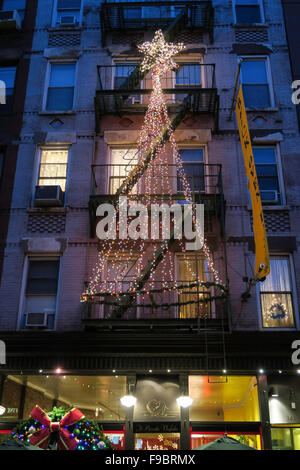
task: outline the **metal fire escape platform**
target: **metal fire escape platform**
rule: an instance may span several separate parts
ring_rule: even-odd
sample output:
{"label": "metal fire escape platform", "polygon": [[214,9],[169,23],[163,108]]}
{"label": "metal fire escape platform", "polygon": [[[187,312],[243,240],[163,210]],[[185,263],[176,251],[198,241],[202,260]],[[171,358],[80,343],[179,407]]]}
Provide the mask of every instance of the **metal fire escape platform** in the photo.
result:
{"label": "metal fire escape platform", "polygon": [[106,0],[102,5],[100,13],[102,36],[102,42],[105,46],[108,33],[117,32],[140,31],[161,29],[167,31],[178,17],[182,16],[182,19],[169,37],[170,40],[175,39],[177,34],[184,29],[187,30],[197,30],[208,33],[211,42],[213,42],[214,20],[214,9],[211,1],[190,1],[184,2],[176,0],[170,1],[151,1],[135,2]]}

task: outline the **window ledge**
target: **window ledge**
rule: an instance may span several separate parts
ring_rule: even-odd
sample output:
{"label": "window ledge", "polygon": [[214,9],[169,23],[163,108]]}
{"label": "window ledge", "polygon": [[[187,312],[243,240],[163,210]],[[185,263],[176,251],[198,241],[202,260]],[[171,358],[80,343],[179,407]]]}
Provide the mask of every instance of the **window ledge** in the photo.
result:
{"label": "window ledge", "polygon": [[257,113],[257,112],[261,113],[262,112],[279,112],[279,108],[277,107],[261,108],[250,108],[246,107],[246,111],[249,112],[253,112]]}
{"label": "window ledge", "polygon": [[52,213],[65,214],[68,212],[68,208],[66,207],[31,207],[27,208],[27,213],[30,214],[37,214]]}
{"label": "window ledge", "polygon": [[244,24],[234,23],[233,26],[234,27],[238,29],[242,29],[247,28],[247,29],[252,28],[256,28],[267,29],[268,27],[268,25],[264,23],[254,23]]}
{"label": "window ledge", "polygon": [[76,113],[76,111],[74,110],[66,111],[58,110],[50,111],[44,110],[39,112],[39,115],[43,116],[56,115],[75,115]]}
{"label": "window ledge", "polygon": [[84,28],[80,25],[78,26],[73,26],[53,27],[48,28],[48,32],[75,32],[79,32],[83,30]]}
{"label": "window ledge", "polygon": [[[277,211],[283,211],[290,210],[289,206],[285,205],[277,205],[273,204],[275,205],[262,205],[263,209],[263,210],[272,211],[276,210]],[[251,211],[252,213],[252,208],[249,204],[247,207],[248,211]]]}

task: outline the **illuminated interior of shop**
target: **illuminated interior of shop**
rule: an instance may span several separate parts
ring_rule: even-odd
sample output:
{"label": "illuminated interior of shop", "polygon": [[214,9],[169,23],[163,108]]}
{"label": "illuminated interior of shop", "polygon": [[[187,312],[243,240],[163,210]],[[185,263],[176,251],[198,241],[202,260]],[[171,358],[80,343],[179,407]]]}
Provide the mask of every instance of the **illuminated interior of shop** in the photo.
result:
{"label": "illuminated interior of shop", "polygon": [[[1,404],[7,409],[1,419],[14,419],[19,418],[26,419],[36,404],[37,404],[46,411],[51,411],[53,406],[76,407],[85,414],[87,418],[98,420],[115,421],[125,420],[125,408],[121,405],[120,399],[126,392],[126,376],[80,376],[74,375],[70,376],[58,375],[21,375],[15,376],[9,375],[4,384],[3,394]],[[23,416],[20,416],[21,390],[25,385],[25,396]]]}
{"label": "illuminated interior of shop", "polygon": [[135,435],[135,450],[180,450],[180,433],[145,433],[141,434],[139,433]]}
{"label": "illuminated interior of shop", "polygon": [[225,377],[189,376],[189,394],[194,400],[190,410],[190,421],[205,421],[222,422],[226,421],[253,422],[259,422],[260,420],[256,377],[250,376],[229,376]]}
{"label": "illuminated interior of shop", "polygon": [[274,427],[271,429],[272,443],[272,450],[300,450],[300,425],[290,426],[284,426]]}
{"label": "illuminated interior of shop", "polygon": [[[242,443],[243,444],[261,451],[261,438],[259,434],[255,434],[235,433],[228,433],[227,436],[232,438]],[[203,445],[210,443],[223,436],[224,436],[224,433],[191,433],[191,449],[195,449]]]}

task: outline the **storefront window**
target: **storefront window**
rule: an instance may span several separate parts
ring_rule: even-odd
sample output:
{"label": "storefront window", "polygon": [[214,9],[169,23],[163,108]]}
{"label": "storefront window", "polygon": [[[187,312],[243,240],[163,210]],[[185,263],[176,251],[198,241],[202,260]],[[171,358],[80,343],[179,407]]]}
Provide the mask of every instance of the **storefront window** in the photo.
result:
{"label": "storefront window", "polygon": [[[224,436],[224,433],[191,433],[191,450],[196,449],[201,446],[210,443],[223,436]],[[243,444],[261,451],[261,439],[259,434],[252,434],[254,433],[247,434],[243,433],[231,434],[229,432],[228,436],[242,443]]]}
{"label": "storefront window", "polygon": [[24,375],[12,376],[6,377],[1,404],[6,408],[6,413],[0,418],[6,420],[19,418],[24,419],[28,418],[33,408],[37,404],[46,411],[52,410],[53,406],[62,406],[67,408],[76,407],[84,414],[86,418],[93,419],[99,421],[120,421],[125,419],[125,408],[120,404],[120,399],[126,392],[126,376],[86,376],[74,375],[70,376],[56,375]]}
{"label": "storefront window", "polygon": [[274,427],[271,429],[272,443],[272,450],[300,450],[300,427],[290,428],[292,427]]}
{"label": "storefront window", "polygon": [[180,446],[180,433],[146,433],[144,434],[135,434],[135,450],[179,450]]}
{"label": "storefront window", "polygon": [[125,450],[125,437],[124,432],[118,432],[110,431],[112,432],[106,431],[104,433],[106,437],[110,440],[113,445],[115,450]]}
{"label": "storefront window", "polygon": [[260,422],[257,386],[257,381],[255,377],[249,376],[238,377],[238,376],[219,377],[197,376],[189,376],[189,394],[194,400],[190,410],[190,421],[202,421],[225,422],[223,421]]}

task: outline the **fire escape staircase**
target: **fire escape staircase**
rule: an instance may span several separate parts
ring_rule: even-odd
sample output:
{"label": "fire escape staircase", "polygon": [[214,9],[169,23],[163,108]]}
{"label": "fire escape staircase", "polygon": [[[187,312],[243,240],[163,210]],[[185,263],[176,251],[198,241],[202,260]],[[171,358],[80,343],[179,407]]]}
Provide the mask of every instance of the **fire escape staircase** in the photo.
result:
{"label": "fire escape staircase", "polygon": [[[143,161],[138,163],[130,172],[126,179],[119,188],[115,194],[117,200],[120,195],[128,195],[129,191],[138,181],[143,176],[149,165],[156,155],[156,149],[168,141],[169,137],[169,129],[166,127],[153,143],[152,147],[147,150]],[[201,332],[202,344],[206,361],[207,370],[210,369],[209,359],[218,359],[223,358],[225,364],[224,339],[224,330],[223,326],[217,331],[212,331],[201,324]],[[170,238],[166,244],[162,243],[155,252],[154,259],[148,262],[143,271],[136,281],[135,286],[136,291],[141,290],[150,278],[151,271],[157,267],[163,259],[167,250],[171,248],[175,241],[174,236],[174,232],[172,229]],[[135,295],[133,291],[129,289],[122,297],[119,305],[114,307],[110,314],[110,319],[115,320],[120,320],[131,306]],[[164,33],[166,40],[172,41],[186,22],[187,10],[186,7],[174,20]],[[171,121],[171,125],[173,132],[178,127],[190,109],[190,104],[191,96],[187,95],[183,101],[177,112]],[[124,88],[132,90],[137,88],[148,72],[141,72],[138,64],[126,80]],[[130,95],[121,96],[119,100],[126,101]],[[212,356],[209,351],[210,347],[218,352]],[[200,334],[200,324],[197,332]]]}

